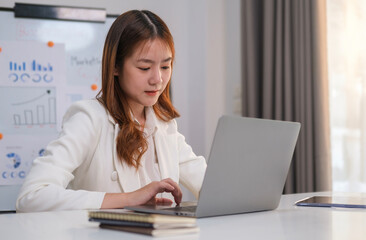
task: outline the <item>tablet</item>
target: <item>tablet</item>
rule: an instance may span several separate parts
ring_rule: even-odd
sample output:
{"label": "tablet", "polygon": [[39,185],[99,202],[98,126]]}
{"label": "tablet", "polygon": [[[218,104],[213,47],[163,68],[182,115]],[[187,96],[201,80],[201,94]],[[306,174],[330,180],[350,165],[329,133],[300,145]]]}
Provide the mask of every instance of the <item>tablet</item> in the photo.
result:
{"label": "tablet", "polygon": [[360,197],[340,197],[318,196],[313,196],[298,201],[294,204],[297,206],[301,206],[320,207],[329,207],[348,208],[362,208],[366,209],[366,198]]}

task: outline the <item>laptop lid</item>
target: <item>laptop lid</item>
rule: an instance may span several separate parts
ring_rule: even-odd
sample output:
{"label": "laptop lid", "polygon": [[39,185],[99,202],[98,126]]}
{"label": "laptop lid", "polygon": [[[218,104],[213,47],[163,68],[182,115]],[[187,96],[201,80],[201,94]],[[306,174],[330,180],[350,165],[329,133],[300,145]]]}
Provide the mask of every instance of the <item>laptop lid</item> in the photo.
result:
{"label": "laptop lid", "polygon": [[[196,211],[192,216],[199,217],[204,217],[251,212],[276,209],[280,200],[294,150],[299,132],[300,128],[300,123],[291,122],[230,116],[225,116],[220,117],[216,130],[209,158],[208,159],[208,164],[200,194]],[[165,213],[163,206],[135,206],[126,208],[137,211],[190,216],[190,213],[172,212],[171,206]]]}

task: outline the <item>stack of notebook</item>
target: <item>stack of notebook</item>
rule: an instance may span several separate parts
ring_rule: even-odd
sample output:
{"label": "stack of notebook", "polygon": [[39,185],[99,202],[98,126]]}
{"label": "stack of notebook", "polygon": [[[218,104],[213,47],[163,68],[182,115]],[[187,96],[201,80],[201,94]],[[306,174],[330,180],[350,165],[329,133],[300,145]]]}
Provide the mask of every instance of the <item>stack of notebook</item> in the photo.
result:
{"label": "stack of notebook", "polygon": [[153,214],[138,213],[122,209],[109,209],[105,210],[89,211],[89,221],[99,222],[101,228],[137,233],[159,237],[176,235],[197,233],[199,229],[196,225],[196,219],[194,218],[172,216]]}

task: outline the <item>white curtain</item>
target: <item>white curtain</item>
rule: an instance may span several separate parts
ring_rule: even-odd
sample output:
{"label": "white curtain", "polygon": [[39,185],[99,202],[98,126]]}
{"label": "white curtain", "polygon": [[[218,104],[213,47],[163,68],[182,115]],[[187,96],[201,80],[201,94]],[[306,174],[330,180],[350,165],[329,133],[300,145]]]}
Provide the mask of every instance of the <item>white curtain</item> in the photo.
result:
{"label": "white curtain", "polygon": [[331,130],[331,140],[333,175],[333,191],[347,191],[366,192],[366,26],[366,0],[327,0],[328,56],[330,112]]}

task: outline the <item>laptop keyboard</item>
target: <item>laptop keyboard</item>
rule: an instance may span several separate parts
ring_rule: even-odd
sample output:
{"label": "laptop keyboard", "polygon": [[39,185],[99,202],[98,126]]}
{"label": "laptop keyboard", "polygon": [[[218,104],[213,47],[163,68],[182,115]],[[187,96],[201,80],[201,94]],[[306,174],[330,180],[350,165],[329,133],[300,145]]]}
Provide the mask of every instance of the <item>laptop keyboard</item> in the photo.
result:
{"label": "laptop keyboard", "polygon": [[183,212],[190,212],[195,213],[196,211],[197,206],[178,206],[171,208],[167,208],[166,210],[178,211]]}

